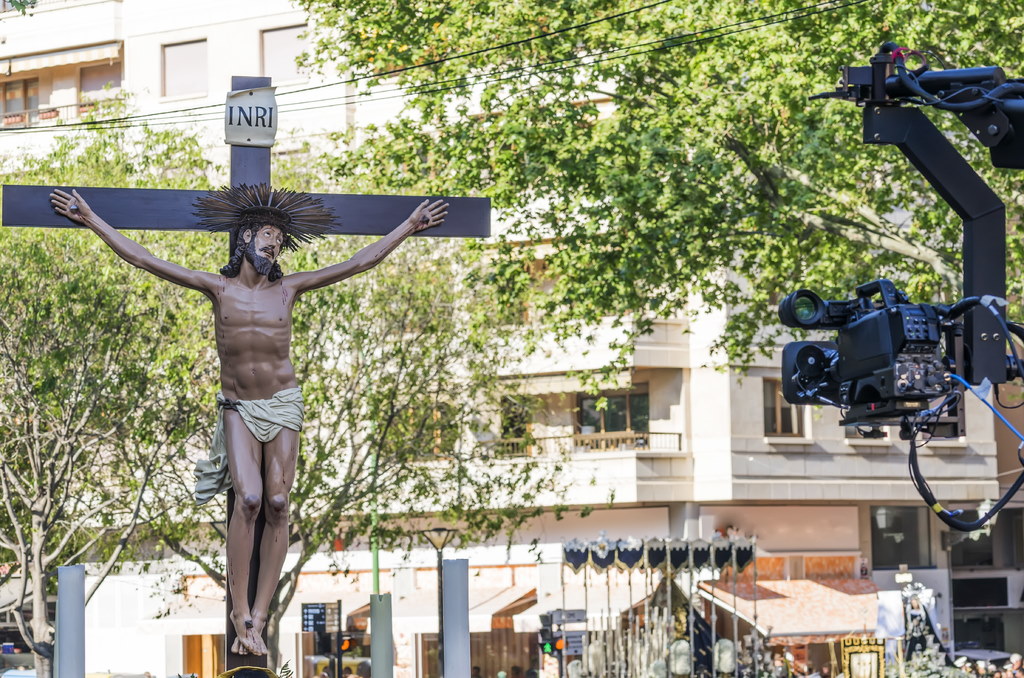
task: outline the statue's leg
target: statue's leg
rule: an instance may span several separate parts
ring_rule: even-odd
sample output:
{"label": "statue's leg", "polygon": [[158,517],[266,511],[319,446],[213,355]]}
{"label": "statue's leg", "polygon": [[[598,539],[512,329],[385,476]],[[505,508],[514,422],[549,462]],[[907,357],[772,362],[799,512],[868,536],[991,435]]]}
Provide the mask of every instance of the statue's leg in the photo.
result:
{"label": "statue's leg", "polygon": [[260,550],[261,563],[256,594],[251,612],[256,629],[261,633],[266,623],[270,604],[278,585],[281,572],[288,548],[289,532],[288,528],[289,494],[294,480],[299,442],[299,432],[283,427],[275,438],[264,445],[264,481],[265,523]]}
{"label": "statue's leg", "polygon": [[255,524],[262,504],[263,490],[261,475],[262,445],[250,432],[238,413],[227,409],[224,413],[225,435],[229,468],[235,494],[234,508],[229,520],[227,540],[227,576],[232,605],[231,618],[237,637],[230,651],[237,654],[266,654],[266,649],[261,637],[255,630],[248,599],[248,587],[250,564],[253,548]]}

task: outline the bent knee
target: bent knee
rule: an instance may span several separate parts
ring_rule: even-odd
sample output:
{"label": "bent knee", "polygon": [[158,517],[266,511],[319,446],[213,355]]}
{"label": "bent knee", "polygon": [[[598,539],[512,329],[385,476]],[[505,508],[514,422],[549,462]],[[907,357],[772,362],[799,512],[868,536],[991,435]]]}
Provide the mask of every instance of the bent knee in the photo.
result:
{"label": "bent knee", "polygon": [[267,500],[268,515],[268,519],[272,518],[286,518],[289,504],[287,495],[282,493],[269,496]]}
{"label": "bent knee", "polygon": [[259,513],[262,503],[262,497],[257,493],[246,493],[239,498],[239,506],[246,518],[255,518]]}

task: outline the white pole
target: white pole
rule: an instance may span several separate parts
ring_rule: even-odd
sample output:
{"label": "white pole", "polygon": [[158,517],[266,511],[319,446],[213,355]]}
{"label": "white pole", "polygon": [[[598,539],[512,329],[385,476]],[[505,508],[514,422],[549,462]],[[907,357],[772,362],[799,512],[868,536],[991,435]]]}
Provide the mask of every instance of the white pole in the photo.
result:
{"label": "white pole", "polygon": [[371,636],[371,664],[373,675],[377,678],[393,678],[394,672],[394,649],[392,619],[392,605],[391,594],[370,594]]}
{"label": "white pole", "polygon": [[450,677],[460,677],[469,676],[471,671],[468,587],[468,560],[464,559],[444,560],[443,567],[444,598],[443,602],[444,622],[444,638],[445,646],[443,651],[444,675]]}
{"label": "white pole", "polygon": [[56,666],[55,671],[57,678],[85,678],[85,565],[70,566],[58,567],[58,586],[55,649]]}

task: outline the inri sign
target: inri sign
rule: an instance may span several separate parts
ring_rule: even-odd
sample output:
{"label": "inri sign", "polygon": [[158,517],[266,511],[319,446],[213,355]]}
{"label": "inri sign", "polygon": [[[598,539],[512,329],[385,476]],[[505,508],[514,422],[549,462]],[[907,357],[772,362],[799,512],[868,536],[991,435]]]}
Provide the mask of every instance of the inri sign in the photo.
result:
{"label": "inri sign", "polygon": [[225,112],[225,139],[227,144],[239,146],[270,147],[274,144],[277,126],[277,108],[275,98],[275,87],[256,88],[232,91],[227,94]]}

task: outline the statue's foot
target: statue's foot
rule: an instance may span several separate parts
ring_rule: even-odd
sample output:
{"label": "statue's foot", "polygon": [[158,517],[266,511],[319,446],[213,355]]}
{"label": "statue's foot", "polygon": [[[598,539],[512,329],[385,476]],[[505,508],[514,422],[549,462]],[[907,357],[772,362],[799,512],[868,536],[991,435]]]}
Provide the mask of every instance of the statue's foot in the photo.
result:
{"label": "statue's foot", "polygon": [[248,652],[243,644],[242,644],[240,639],[236,636],[232,644],[230,651],[231,653],[239,655],[247,655]]}
{"label": "statue's foot", "polygon": [[268,617],[267,613],[261,610],[254,608],[251,612],[251,619],[253,623],[253,629],[258,637],[262,639],[262,634],[267,622]]}
{"label": "statue's foot", "polygon": [[231,650],[235,654],[247,654],[262,655],[268,652],[260,634],[256,633],[251,615],[247,615],[232,611],[230,617],[236,632],[236,637]]}

